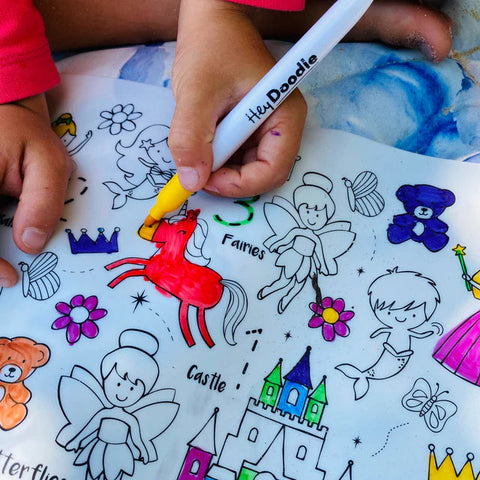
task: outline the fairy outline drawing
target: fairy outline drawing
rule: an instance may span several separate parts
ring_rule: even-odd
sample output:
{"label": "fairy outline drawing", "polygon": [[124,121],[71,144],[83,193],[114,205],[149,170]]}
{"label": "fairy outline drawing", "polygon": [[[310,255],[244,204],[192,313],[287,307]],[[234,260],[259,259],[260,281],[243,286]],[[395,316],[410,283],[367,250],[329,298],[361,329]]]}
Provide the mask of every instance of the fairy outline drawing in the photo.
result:
{"label": "fairy outline drawing", "polygon": [[122,332],[119,337],[119,347],[105,355],[100,364],[101,382],[86,369],[78,365],[74,366],[70,375],[61,377],[58,386],[58,400],[63,413],[68,422],[57,435],[56,442],[68,451],[77,452],[74,465],[87,465],[85,480],[91,480],[101,478],[105,480],[120,480],[126,475],[134,475],[135,461],[141,461],[145,464],[156,461],[158,457],[153,440],[169,428],[175,419],[180,405],[174,402],[175,389],[154,389],[159,376],[159,366],[154,356],[158,350],[158,340],[151,334],[142,330],[130,329]]}
{"label": "fairy outline drawing", "polygon": [[385,326],[376,329],[369,337],[373,339],[380,335],[387,335],[383,344],[383,350],[377,360],[370,366],[363,370],[351,364],[346,363],[338,365],[335,368],[354,381],[353,385],[355,400],[363,398],[368,392],[371,380],[383,380],[393,377],[403,370],[414,352],[412,348],[412,338],[421,339],[429,337],[435,333],[439,334],[443,333],[443,327],[435,321],[431,325],[438,330],[428,329],[419,332],[420,327],[430,320],[440,302],[440,296],[434,281],[417,272],[411,271],[400,271],[396,267],[375,279],[369,287],[368,292],[370,306],[377,320]]}
{"label": "fairy outline drawing", "polygon": [[125,188],[113,181],[102,182],[114,195],[111,209],[117,209],[123,207],[128,199],[143,200],[153,198],[175,173],[175,166],[168,147],[168,141],[169,127],[161,124],[153,124],[140,131],[131,144],[124,145],[121,140],[117,142],[115,149],[119,156],[116,163],[128,185]]}
{"label": "fairy outline drawing", "polygon": [[[336,259],[346,253],[354,242],[356,235],[351,229],[351,223],[347,221],[331,221],[336,208],[330,193],[334,186],[328,177],[318,173],[308,172],[303,175],[303,183],[293,192],[293,204],[281,196],[274,196],[271,202],[264,203],[264,215],[274,234],[265,240],[264,245],[269,251],[278,255],[275,265],[281,268],[279,276],[273,283],[265,286],[257,293],[259,301],[277,291],[285,291],[278,303],[277,309],[280,314],[284,312],[288,305],[303,288],[309,278],[317,284],[319,275],[329,276],[337,274],[338,270]],[[320,286],[315,285],[315,291],[320,292]]]}

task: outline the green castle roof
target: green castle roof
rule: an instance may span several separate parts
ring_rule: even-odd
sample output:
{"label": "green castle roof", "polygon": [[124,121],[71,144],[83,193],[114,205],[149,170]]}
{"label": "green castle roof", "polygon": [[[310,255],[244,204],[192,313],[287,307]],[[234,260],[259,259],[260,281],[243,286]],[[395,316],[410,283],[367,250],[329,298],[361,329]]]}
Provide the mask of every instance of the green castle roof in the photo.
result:
{"label": "green castle roof", "polygon": [[326,376],[324,376],[321,382],[317,387],[312,393],[310,396],[310,398],[319,402],[319,403],[328,404],[326,393],[326,383],[325,385]]}
{"label": "green castle roof", "polygon": [[274,384],[281,386],[282,386],[282,377],[281,372],[282,358],[280,358],[276,366],[270,373],[267,377],[264,378],[265,381]]}

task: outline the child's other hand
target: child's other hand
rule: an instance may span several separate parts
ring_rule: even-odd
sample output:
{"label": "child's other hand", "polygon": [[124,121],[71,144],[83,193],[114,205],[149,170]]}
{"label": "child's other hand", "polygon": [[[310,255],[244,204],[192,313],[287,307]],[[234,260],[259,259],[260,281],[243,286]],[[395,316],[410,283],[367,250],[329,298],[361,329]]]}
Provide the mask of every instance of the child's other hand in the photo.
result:
{"label": "child's other hand", "polygon": [[[72,170],[72,162],[62,143],[51,129],[45,97],[41,94],[12,103],[0,105],[0,194],[20,198],[13,222],[13,238],[19,249],[28,254],[35,254],[41,252],[52,234],[60,218],[63,207],[68,180]],[[9,287],[17,282],[17,271],[5,260],[0,258],[0,286]]]}
{"label": "child's other hand", "polygon": [[172,87],[177,104],[170,131],[169,145],[182,184],[187,190],[196,191],[203,188],[212,193],[229,197],[245,197],[264,192],[282,184],[287,178],[298,151],[306,115],[306,104],[300,93],[295,90],[252,136],[228,164],[211,175],[212,155],[212,141],[217,124],[274,65],[274,60],[267,50],[261,37],[248,16],[245,7],[221,0],[182,0],[176,55],[172,75]]}

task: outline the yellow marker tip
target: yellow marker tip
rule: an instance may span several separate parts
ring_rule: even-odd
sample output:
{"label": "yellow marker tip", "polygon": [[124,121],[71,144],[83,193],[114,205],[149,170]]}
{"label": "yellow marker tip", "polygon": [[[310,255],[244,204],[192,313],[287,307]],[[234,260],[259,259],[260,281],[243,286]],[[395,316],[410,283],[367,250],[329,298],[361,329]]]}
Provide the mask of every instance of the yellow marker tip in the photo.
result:
{"label": "yellow marker tip", "polygon": [[149,213],[146,218],[144,222],[144,224],[146,227],[150,227],[151,226],[155,223],[159,222],[160,219],[157,219],[152,216]]}

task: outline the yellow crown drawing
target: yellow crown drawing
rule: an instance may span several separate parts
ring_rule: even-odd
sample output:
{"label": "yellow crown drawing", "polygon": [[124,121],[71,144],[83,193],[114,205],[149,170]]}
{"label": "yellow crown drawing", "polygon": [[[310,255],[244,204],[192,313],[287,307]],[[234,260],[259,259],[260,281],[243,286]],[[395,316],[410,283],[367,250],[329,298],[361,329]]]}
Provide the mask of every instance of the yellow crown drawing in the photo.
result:
{"label": "yellow crown drawing", "polygon": [[459,473],[457,472],[452,459],[453,449],[449,448],[446,449],[446,456],[440,465],[438,465],[435,454],[435,446],[430,443],[429,448],[430,452],[429,459],[428,480],[480,480],[480,472],[475,476],[472,465],[472,461],[475,457],[471,452],[466,455],[467,460]]}

